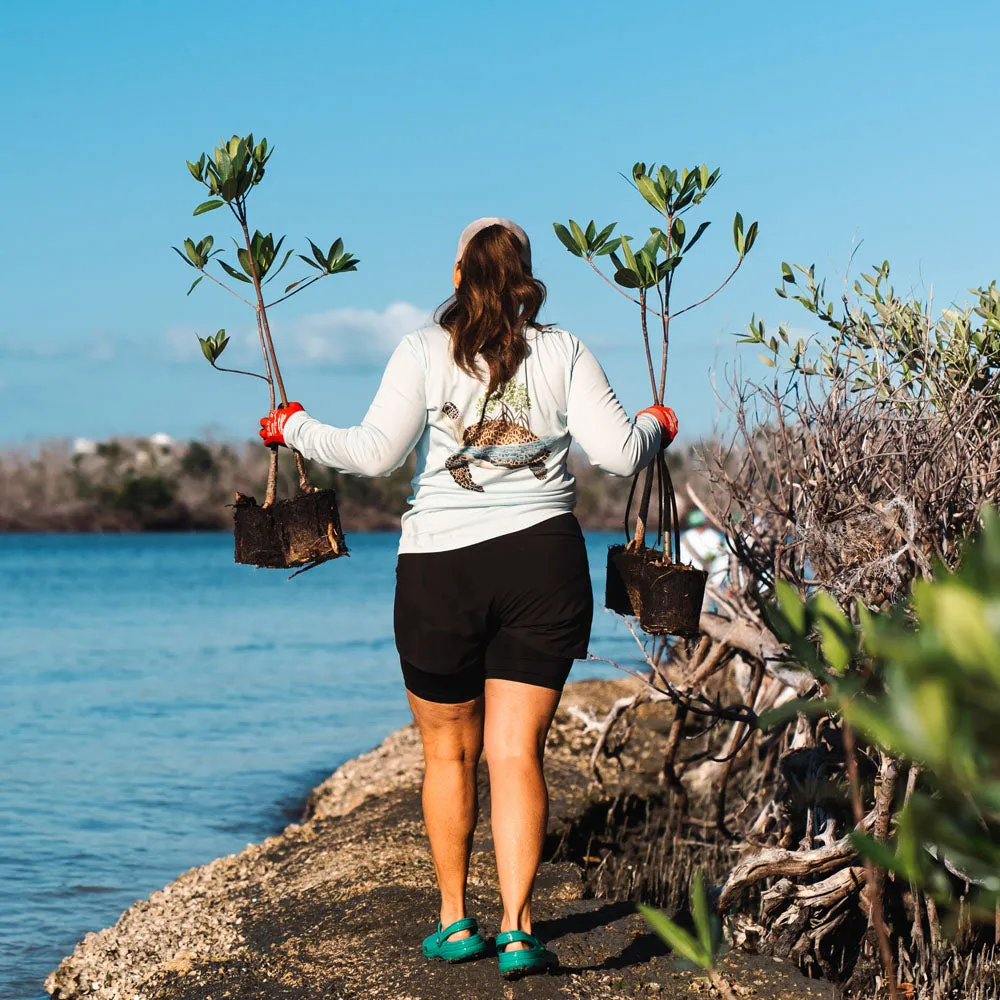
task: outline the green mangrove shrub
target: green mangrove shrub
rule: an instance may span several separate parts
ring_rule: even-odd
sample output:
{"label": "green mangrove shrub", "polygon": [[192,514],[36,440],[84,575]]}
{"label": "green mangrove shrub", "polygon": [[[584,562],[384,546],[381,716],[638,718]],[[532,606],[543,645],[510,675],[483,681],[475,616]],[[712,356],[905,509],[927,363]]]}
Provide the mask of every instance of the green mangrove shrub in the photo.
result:
{"label": "green mangrove shrub", "polygon": [[[626,232],[616,235],[617,222],[600,226],[592,219],[584,225],[571,218],[567,224],[553,223],[556,236],[570,253],[586,262],[597,275],[638,308],[641,334],[653,401],[662,405],[666,386],[672,321],[709,301],[731,281],[755,243],[758,232],[757,221],[745,226],[741,212],[735,215],[732,231],[737,260],[729,273],[714,290],[678,309],[674,303],[674,285],[681,267],[711,224],[705,219],[689,232],[688,214],[698,208],[719,179],[720,171],[703,164],[694,168],[678,170],[639,162],[632,167],[631,184],[658,219],[642,242]],[[676,501],[670,471],[660,457],[644,471],[634,528],[626,545],[609,547],[605,606],[623,616],[637,615],[644,632],[691,637],[698,635],[707,575],[702,569],[681,563]],[[658,535],[664,539],[663,553],[646,547],[645,536],[654,481],[657,487]],[[651,333],[650,318],[659,323],[659,335]],[[610,263],[611,276],[605,271],[605,262]]]}
{"label": "green mangrove shrub", "polygon": [[881,840],[860,827],[850,834],[858,850],[875,864],[929,893],[942,906],[955,904],[956,884],[970,883],[972,912],[992,921],[1000,898],[1000,681],[1000,517],[994,507],[984,507],[979,532],[968,542],[957,570],[939,563],[932,578],[915,580],[910,601],[874,615],[859,602],[855,607],[857,626],[830,596],[820,591],[804,599],[787,583],[776,583],[776,605],[770,612],[775,631],[822,684],[822,699],[795,701],[761,718],[761,726],[773,726],[799,713],[837,716],[871,746],[907,766],[913,776],[888,836]]}

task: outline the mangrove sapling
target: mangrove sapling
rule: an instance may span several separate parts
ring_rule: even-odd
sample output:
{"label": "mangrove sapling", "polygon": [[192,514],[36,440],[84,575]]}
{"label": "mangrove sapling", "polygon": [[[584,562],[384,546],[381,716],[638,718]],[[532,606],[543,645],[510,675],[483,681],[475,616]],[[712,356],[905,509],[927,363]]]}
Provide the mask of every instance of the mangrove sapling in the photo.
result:
{"label": "mangrove sapling", "polygon": [[695,937],[660,911],[644,905],[637,907],[656,933],[680,959],[705,971],[712,985],[724,1000],[736,1000],[732,987],[718,971],[718,961],[721,955],[723,942],[720,921],[710,909],[702,873],[699,869],[694,874],[690,889],[690,912],[696,935]]}
{"label": "mangrove sapling", "polygon": [[[714,290],[678,308],[674,307],[676,279],[681,265],[711,224],[702,220],[688,238],[687,217],[717,183],[721,171],[703,165],[682,171],[636,163],[632,170],[633,186],[661,220],[641,247],[634,251],[630,235],[615,236],[616,222],[599,229],[593,220],[583,227],[571,219],[567,225],[553,224],[557,236],[570,253],[584,260],[611,287],[638,307],[643,347],[654,403],[662,404],[666,385],[672,320],[703,305],[722,291],[734,277],[757,239],[758,223],[745,226],[742,214],[736,213],[733,224],[736,262]],[[702,601],[707,575],[702,569],[679,564],[677,512],[669,472],[662,461],[646,471],[634,530],[626,545],[609,548],[606,605],[621,615],[638,615],[645,632],[672,633],[692,637],[703,631]],[[664,759],[663,780],[678,791],[682,788],[673,766],[689,709],[675,697],[691,695],[712,677],[722,672],[739,653],[728,638],[704,636],[695,646],[680,644],[644,654],[652,667],[649,698],[668,693],[678,707]],[[654,474],[659,488],[660,534],[665,535],[669,559],[644,545]],[[679,672],[686,678],[679,690],[659,667],[668,656],[681,662]],[[614,266],[611,278],[600,266],[602,257]],[[660,337],[651,335],[650,320],[659,321]],[[654,361],[653,339],[659,343]],[[733,747],[744,745],[738,738]]]}
{"label": "mangrove sapling", "polygon": [[[567,226],[554,222],[555,234],[571,254],[585,260],[604,281],[639,308],[640,327],[654,404],[663,403],[668,366],[671,321],[711,300],[732,280],[755,242],[758,231],[757,221],[745,228],[741,213],[734,215],[733,235],[737,258],[734,267],[713,291],[676,310],[672,303],[677,270],[711,223],[702,220],[689,240],[685,216],[702,201],[719,179],[719,169],[710,172],[706,164],[679,172],[664,165],[658,168],[639,162],[632,167],[632,184],[644,200],[661,218],[641,247],[633,249],[633,237],[626,234],[615,236],[616,222],[599,229],[592,219],[584,228],[571,218]],[[609,548],[606,605],[621,615],[638,615],[643,629],[649,633],[696,637],[707,574],[701,569],[680,563],[677,509],[667,464],[660,458],[646,470],[634,530],[626,545]],[[665,554],[644,546],[654,478],[657,486],[659,520],[657,536],[663,535]],[[650,319],[659,320],[660,334],[656,360],[651,342]],[[599,258],[608,258],[615,268],[611,278],[598,265]]]}
{"label": "mangrove sapling", "polygon": [[[184,239],[183,249],[173,248],[186,264],[200,273],[186,293],[190,294],[205,277],[253,309],[264,366],[264,374],[223,367],[216,363],[230,341],[224,329],[213,336],[198,338],[204,356],[215,369],[259,378],[268,384],[270,409],[289,402],[271,333],[268,310],[300,293],[325,276],[357,270],[358,261],[337,238],[325,253],[310,239],[311,256],[298,255],[314,272],[287,284],[282,294],[266,303],[265,289],[282,271],[295,251],[291,248],[281,254],[285,238],[255,229],[251,235],[246,204],[251,191],[261,182],[273,150],[264,139],[255,144],[253,134],[231,138],[187,165],[192,176],[213,196],[193,209],[195,217],[227,205],[238,226],[239,237],[234,239],[237,267],[225,261],[211,234],[199,240]],[[347,553],[333,491],[316,491],[309,485],[303,456],[294,451],[300,495],[277,506],[278,445],[271,445],[266,493],[262,507],[253,498],[237,494],[235,508],[237,561],[263,566],[308,566]],[[235,285],[230,284],[208,269],[214,263]],[[245,295],[236,289],[245,284],[251,285]]]}

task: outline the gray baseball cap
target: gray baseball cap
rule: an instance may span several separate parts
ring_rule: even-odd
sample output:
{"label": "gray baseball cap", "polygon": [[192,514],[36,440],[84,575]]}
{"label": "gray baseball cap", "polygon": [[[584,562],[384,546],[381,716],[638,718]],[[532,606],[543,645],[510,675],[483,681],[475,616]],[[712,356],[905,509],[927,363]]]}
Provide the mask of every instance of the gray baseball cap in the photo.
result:
{"label": "gray baseball cap", "polygon": [[460,235],[455,260],[456,265],[460,262],[468,244],[473,237],[486,228],[496,225],[503,226],[517,236],[521,244],[521,258],[524,265],[530,270],[531,266],[531,251],[530,244],[527,234],[519,225],[508,219],[496,217],[483,217],[469,224]]}

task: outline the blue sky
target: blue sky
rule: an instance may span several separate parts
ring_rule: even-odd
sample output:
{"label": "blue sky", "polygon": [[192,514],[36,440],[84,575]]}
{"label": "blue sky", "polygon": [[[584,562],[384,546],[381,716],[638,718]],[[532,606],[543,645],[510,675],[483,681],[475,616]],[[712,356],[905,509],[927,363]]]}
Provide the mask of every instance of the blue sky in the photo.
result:
{"label": "blue sky", "polygon": [[552,220],[618,221],[635,234],[656,220],[621,178],[635,160],[720,166],[723,177],[703,207],[714,223],[676,284],[678,300],[697,299],[732,263],[732,212],[760,221],[760,238],[744,269],[717,300],[677,322],[667,393],[688,435],[709,432],[717,416],[712,377],[721,385],[737,351],[734,337],[753,313],[802,325],[805,318],[773,295],[781,260],[812,263],[838,283],[859,240],[858,266],[890,258],[896,284],[947,305],[998,274],[994,215],[998,195],[995,52],[1000,13],[994,3],[881,2],[798,5],[717,2],[626,5],[587,2],[421,3],[106,2],[10,4],[0,42],[4,73],[0,295],[0,388],[8,402],[0,442],[33,445],[47,438],[164,432],[179,436],[251,437],[267,399],[255,380],[213,372],[197,351],[195,336],[226,327],[233,336],[228,361],[254,365],[250,312],[207,282],[185,299],[192,275],[168,248],[187,236],[229,238],[225,212],[191,218],[202,193],[183,165],[224,135],[251,130],[277,147],[266,180],[251,199],[251,224],[303,246],[306,235],[328,245],[338,235],[363,260],[358,273],[326,279],[276,312],[273,321],[291,395],[328,423],[354,423],[362,416],[395,340],[446,297],[457,233],[474,217],[497,214],[518,219],[533,239],[536,272],[550,287],[545,319],[569,328],[593,347],[631,411],[649,402],[635,311],[564,251],[551,232]]}

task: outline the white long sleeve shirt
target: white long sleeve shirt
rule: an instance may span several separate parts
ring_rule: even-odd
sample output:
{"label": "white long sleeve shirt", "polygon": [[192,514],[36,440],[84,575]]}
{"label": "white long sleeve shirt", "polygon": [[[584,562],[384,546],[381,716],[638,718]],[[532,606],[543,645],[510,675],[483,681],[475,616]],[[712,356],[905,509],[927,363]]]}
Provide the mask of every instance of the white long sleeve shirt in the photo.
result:
{"label": "white long sleeve shirt", "polygon": [[523,529],[574,508],[576,479],[567,471],[567,455],[572,440],[581,446],[591,463],[616,476],[630,476],[650,462],[661,444],[661,429],[655,417],[645,413],[631,423],[595,357],[574,335],[555,327],[528,331],[528,355],[513,379],[497,394],[485,401],[486,383],[461,371],[453,361],[450,334],[438,325],[406,335],[390,358],[377,393],[362,423],[346,429],[327,425],[301,411],[285,422],[284,441],[308,458],[346,473],[372,477],[388,475],[416,448],[416,468],[408,510],[403,514],[400,553],[440,551],[458,548]]}

